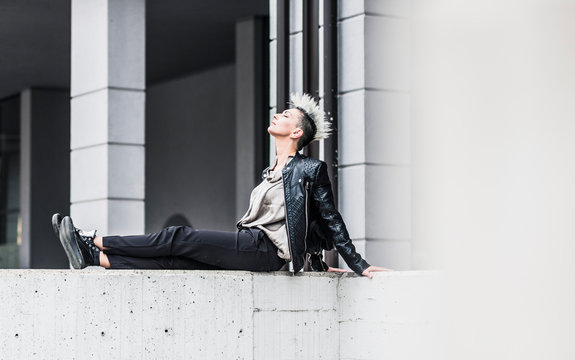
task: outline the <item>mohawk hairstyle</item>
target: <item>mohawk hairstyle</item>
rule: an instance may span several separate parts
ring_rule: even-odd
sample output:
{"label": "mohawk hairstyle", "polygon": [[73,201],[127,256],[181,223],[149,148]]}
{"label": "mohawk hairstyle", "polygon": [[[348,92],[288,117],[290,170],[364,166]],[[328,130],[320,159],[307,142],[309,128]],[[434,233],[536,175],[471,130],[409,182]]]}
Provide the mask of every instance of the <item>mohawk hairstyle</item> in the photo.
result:
{"label": "mohawk hairstyle", "polygon": [[304,116],[308,118],[314,131],[312,138],[309,142],[325,139],[328,137],[331,131],[331,123],[327,121],[324,111],[319,106],[313,98],[308,94],[291,93],[290,96],[290,104],[304,113]]}

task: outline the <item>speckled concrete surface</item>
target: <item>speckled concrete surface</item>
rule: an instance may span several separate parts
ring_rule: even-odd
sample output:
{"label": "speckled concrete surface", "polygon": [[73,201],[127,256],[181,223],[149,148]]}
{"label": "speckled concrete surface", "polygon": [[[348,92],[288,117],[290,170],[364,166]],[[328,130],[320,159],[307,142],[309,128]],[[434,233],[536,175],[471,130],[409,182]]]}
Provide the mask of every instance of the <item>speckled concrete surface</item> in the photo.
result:
{"label": "speckled concrete surface", "polygon": [[169,271],[105,270],[97,267],[79,270],[0,270],[0,353],[3,359],[286,359],[398,359],[429,358],[437,349],[433,340],[438,326],[439,274],[434,272],[401,272],[379,273],[371,280],[353,275],[304,273],[294,276],[287,273],[256,273],[237,271]]}

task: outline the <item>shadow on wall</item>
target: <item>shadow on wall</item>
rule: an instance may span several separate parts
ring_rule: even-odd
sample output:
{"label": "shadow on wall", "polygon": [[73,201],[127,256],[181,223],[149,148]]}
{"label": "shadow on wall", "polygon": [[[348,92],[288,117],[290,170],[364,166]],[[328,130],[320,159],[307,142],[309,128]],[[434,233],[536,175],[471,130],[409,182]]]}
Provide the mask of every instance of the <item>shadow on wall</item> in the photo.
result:
{"label": "shadow on wall", "polygon": [[193,227],[189,221],[188,221],[184,215],[180,214],[175,214],[168,218],[168,220],[164,223],[163,228],[164,228],[172,226],[184,226]]}

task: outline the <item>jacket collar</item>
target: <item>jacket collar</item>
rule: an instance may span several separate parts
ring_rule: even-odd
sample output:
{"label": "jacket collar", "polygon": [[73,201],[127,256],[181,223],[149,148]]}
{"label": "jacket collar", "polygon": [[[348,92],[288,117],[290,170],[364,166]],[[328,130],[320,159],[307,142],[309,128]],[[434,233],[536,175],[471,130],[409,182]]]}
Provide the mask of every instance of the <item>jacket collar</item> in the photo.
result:
{"label": "jacket collar", "polygon": [[282,170],[282,174],[284,174],[290,172],[297,164],[300,161],[304,158],[304,155],[302,155],[298,152],[297,151],[293,158]]}
{"label": "jacket collar", "polygon": [[[296,152],[292,159],[282,170],[282,174],[284,174],[292,170],[295,165],[304,158],[307,156],[303,155],[302,155],[298,152]],[[263,180],[270,169],[271,169],[272,165],[271,165],[262,171],[262,178]]]}
{"label": "jacket collar", "polygon": [[[276,155],[275,162],[271,164],[264,170],[263,175],[264,173],[266,177],[269,177],[270,172],[273,171],[270,169],[275,168],[276,164],[277,166],[278,159]],[[295,156],[296,155],[289,155],[287,161],[285,165],[282,169],[282,173],[283,173],[283,169],[285,169],[293,160]]]}

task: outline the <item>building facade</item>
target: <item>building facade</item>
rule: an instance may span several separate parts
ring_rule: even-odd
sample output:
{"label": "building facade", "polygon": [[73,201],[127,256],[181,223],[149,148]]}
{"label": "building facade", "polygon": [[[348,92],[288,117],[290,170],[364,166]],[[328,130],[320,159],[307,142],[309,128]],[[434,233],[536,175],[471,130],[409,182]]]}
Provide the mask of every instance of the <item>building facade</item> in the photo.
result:
{"label": "building facade", "polygon": [[[67,260],[48,223],[52,212],[71,213],[81,228],[97,228],[100,234],[148,232],[177,224],[233,231],[261,171],[273,158],[274,146],[265,131],[271,114],[282,109],[290,91],[307,91],[318,97],[337,125],[337,136],[305,151],[328,162],[339,206],[354,243],[369,262],[399,270],[442,268],[441,282],[429,281],[427,272],[379,273],[373,281],[351,275],[311,274],[292,277],[281,273],[248,275],[256,286],[241,286],[232,272],[224,274],[240,293],[246,289],[272,295],[282,306],[247,301],[245,309],[252,333],[265,337],[286,317],[294,327],[274,333],[289,345],[291,359],[301,357],[304,325],[316,336],[325,335],[322,321],[310,322],[308,315],[323,317],[340,333],[329,352],[316,346],[311,357],[346,358],[433,358],[433,348],[442,347],[441,359],[574,359],[575,351],[569,340],[575,325],[573,278],[575,191],[575,71],[573,3],[565,0],[486,0],[477,2],[445,0],[231,1],[58,0],[29,2],[2,0],[0,12],[0,268],[68,268]],[[73,299],[78,293],[95,294],[84,279],[97,278],[97,287],[106,293],[109,280],[92,272],[65,272],[3,271],[5,314],[11,325],[0,328],[10,355],[45,345],[12,330],[21,323],[29,334],[38,334],[30,308],[49,320],[54,313],[43,311],[46,303],[61,312],[60,298]],[[157,292],[137,299],[152,310],[139,319],[179,319],[169,301],[157,314],[148,302],[165,297],[163,285],[182,303],[205,295],[202,307],[214,309],[212,299],[225,300],[223,313],[234,315],[235,298],[216,296],[229,287],[195,272],[155,274],[103,272],[123,283],[122,292],[107,292],[120,310],[134,294]],[[345,306],[314,307],[307,294],[323,291],[327,285],[334,296],[316,296]],[[90,322],[91,333],[83,333],[96,352],[105,332]],[[100,313],[95,308],[74,305],[77,320]],[[216,289],[220,293],[180,291],[186,281],[198,288]],[[430,341],[438,323],[444,324],[441,343]],[[269,328],[256,321],[264,317],[272,320]],[[39,320],[48,330],[57,321]],[[171,337],[167,326],[153,330]],[[364,354],[352,351],[359,340]],[[142,335],[140,321],[132,328]]]}
{"label": "building facade", "polygon": [[[271,115],[287,106],[290,92],[308,92],[321,101],[337,129],[331,139],[303,151],[328,163],[338,205],[357,248],[370,262],[408,270],[412,265],[410,206],[409,77],[407,69],[408,6],[386,2],[340,1],[247,1],[239,5],[232,1],[182,4],[100,0],[95,2],[55,1],[42,7],[10,2],[9,10],[31,19],[44,19],[35,30],[24,35],[18,17],[2,14],[13,33],[3,37],[20,36],[23,40],[14,48],[4,41],[8,61],[1,71],[7,80],[0,89],[3,139],[3,214],[0,256],[2,267],[38,268],[66,267],[66,262],[47,220],[53,212],[72,215],[81,228],[97,228],[100,235],[154,232],[168,225],[182,224],[202,228],[234,231],[236,222],[246,211],[251,190],[260,181],[259,172],[274,160],[275,147],[266,131]],[[378,44],[378,33],[383,30],[388,38],[382,49]],[[330,262],[337,265],[337,258],[330,254]]]}

